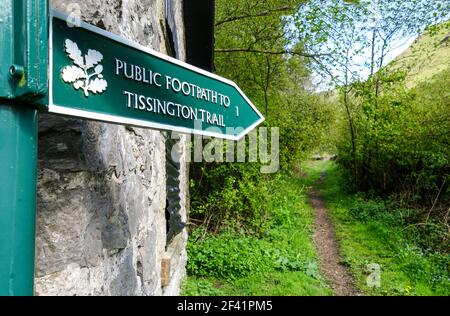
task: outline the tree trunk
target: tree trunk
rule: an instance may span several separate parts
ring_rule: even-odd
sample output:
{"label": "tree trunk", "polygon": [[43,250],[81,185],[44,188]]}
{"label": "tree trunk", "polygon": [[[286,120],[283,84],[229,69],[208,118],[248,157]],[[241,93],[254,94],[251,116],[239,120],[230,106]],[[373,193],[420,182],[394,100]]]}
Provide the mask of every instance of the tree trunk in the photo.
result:
{"label": "tree trunk", "polygon": [[356,143],[354,125],[352,116],[350,112],[349,106],[348,95],[349,91],[346,89],[344,92],[344,105],[345,107],[349,125],[350,133],[351,137],[352,149],[351,153],[352,161],[353,167],[352,165],[353,175],[353,185],[356,186],[357,181],[357,177],[356,156]]}
{"label": "tree trunk", "polygon": [[268,112],[268,94],[266,88],[264,91],[264,95],[265,109],[265,114],[267,118]]}

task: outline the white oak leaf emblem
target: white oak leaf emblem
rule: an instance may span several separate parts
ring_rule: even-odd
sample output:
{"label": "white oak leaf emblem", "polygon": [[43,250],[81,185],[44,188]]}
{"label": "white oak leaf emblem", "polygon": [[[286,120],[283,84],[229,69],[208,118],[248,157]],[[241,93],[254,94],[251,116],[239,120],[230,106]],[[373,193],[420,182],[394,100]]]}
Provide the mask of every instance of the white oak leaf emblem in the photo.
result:
{"label": "white oak leaf emblem", "polygon": [[63,69],[62,74],[63,80],[68,83],[72,83],[79,79],[84,77],[84,73],[82,69],[76,66],[68,66]]}
{"label": "white oak leaf emblem", "polygon": [[84,91],[84,95],[88,97],[90,92],[96,94],[104,92],[107,88],[107,81],[103,77],[103,66],[99,64],[103,59],[103,55],[99,52],[90,48],[84,57],[77,44],[69,39],[65,39],[65,50],[74,65],[67,66],[62,69],[62,78],[64,82],[73,84],[73,86],[76,90],[81,89]]}
{"label": "white oak leaf emblem", "polygon": [[107,83],[104,79],[100,79],[96,78],[89,83],[89,85],[88,89],[94,93],[100,93],[107,89]]}
{"label": "white oak leaf emblem", "polygon": [[98,64],[103,59],[103,55],[97,51],[95,50],[89,49],[85,59],[86,59],[86,67],[89,68],[90,68]]}
{"label": "white oak leaf emblem", "polygon": [[84,65],[82,54],[80,49],[79,49],[77,44],[69,39],[66,39],[65,43],[65,47],[66,51],[69,56],[77,66],[83,67],[83,63]]}

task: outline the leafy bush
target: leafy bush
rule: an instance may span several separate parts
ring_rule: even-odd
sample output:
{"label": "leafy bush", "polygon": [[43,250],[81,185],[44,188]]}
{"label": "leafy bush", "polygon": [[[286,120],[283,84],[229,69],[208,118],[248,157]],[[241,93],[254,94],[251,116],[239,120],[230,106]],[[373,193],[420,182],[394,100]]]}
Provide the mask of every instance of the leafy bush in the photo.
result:
{"label": "leafy bush", "polygon": [[372,190],[383,196],[388,196],[395,193],[405,201],[414,206],[432,204],[439,192],[439,201],[443,204],[447,203],[450,199],[448,187],[450,166],[450,120],[448,108],[449,101],[448,86],[450,79],[450,67],[426,82],[420,84],[413,88],[408,89],[400,82],[381,85],[383,93],[376,98],[370,92],[370,82],[354,86],[358,92],[358,96],[355,101],[357,105],[353,118],[357,137],[356,151],[353,158],[351,144],[348,138],[348,130],[343,133],[338,145],[338,162],[348,170],[352,170],[353,179],[357,189],[367,191]]}
{"label": "leafy bush", "polygon": [[376,201],[370,200],[367,201],[363,200],[358,200],[349,208],[349,214],[353,219],[366,222],[366,221],[374,219],[378,219],[385,214],[385,206],[383,202]]}
{"label": "leafy bush", "polygon": [[190,217],[199,220],[203,220],[208,230],[216,233],[228,227],[236,229],[244,227],[247,231],[259,233],[265,229],[267,213],[267,183],[266,176],[260,173],[259,169],[260,165],[256,163],[240,164],[238,163],[226,164],[196,163],[198,164],[191,164],[190,177],[190,190],[191,206]]}
{"label": "leafy bush", "polygon": [[204,240],[195,242],[196,234],[200,234],[201,230],[197,230],[190,236],[191,240],[188,244],[188,261],[187,270],[189,274],[199,276],[214,277],[226,279],[234,279],[248,275],[260,273],[270,267],[272,258],[265,251],[260,242],[253,238],[242,235],[228,234],[224,233],[216,236],[207,235]]}
{"label": "leafy bush", "polygon": [[447,225],[443,223],[432,219],[427,222],[419,223],[410,225],[405,228],[406,237],[417,245],[422,249],[426,251],[437,251],[443,253],[448,253],[449,249],[450,233],[449,233]]}

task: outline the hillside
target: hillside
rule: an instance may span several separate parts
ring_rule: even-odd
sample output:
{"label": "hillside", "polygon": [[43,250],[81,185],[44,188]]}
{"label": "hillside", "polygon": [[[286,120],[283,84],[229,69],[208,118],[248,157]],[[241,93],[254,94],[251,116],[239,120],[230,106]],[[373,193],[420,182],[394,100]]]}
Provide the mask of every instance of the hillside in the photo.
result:
{"label": "hillside", "polygon": [[409,70],[405,81],[408,88],[411,88],[448,68],[450,65],[450,20],[448,22],[441,24],[436,31],[431,34],[430,32],[426,32],[418,37],[409,48],[395,59],[389,66],[392,70],[397,70],[401,68]]}

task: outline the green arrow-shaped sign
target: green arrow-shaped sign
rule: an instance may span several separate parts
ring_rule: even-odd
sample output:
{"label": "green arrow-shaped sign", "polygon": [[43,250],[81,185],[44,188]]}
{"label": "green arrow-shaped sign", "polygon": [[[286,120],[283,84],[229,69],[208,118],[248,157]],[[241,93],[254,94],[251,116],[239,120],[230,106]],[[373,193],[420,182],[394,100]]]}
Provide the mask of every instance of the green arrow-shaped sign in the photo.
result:
{"label": "green arrow-shaped sign", "polygon": [[265,119],[234,82],[164,55],[83,22],[77,27],[69,27],[66,16],[57,12],[52,12],[50,19],[50,75],[49,112],[109,122],[205,135],[234,140],[238,140]]}

